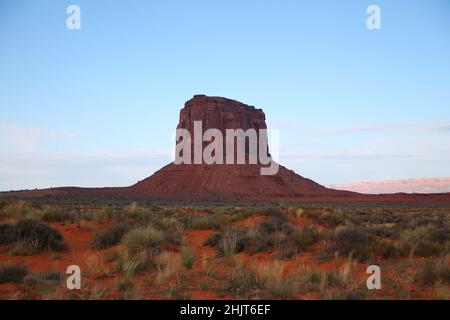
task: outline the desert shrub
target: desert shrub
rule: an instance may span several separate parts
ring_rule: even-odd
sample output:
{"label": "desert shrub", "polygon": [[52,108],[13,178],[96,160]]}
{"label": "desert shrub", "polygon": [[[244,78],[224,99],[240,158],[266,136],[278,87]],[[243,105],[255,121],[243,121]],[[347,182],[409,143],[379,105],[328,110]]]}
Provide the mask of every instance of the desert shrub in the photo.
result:
{"label": "desert shrub", "polygon": [[364,300],[368,298],[368,290],[363,288],[346,288],[343,290],[334,290],[330,292],[326,292],[324,298],[330,300]]}
{"label": "desert shrub", "polygon": [[26,266],[21,266],[7,265],[0,268],[0,284],[5,283],[17,283],[21,282],[23,278],[27,275],[28,272]]}
{"label": "desert shrub", "polygon": [[198,217],[192,217],[190,222],[188,226],[188,228],[195,230],[207,230],[211,229],[216,230],[220,230],[223,226],[223,219],[217,215],[210,215],[212,216]]}
{"label": "desert shrub", "polygon": [[133,280],[131,279],[125,278],[118,281],[117,284],[118,291],[120,292],[120,298],[125,300],[132,299],[135,293],[135,285]]}
{"label": "desert shrub", "polygon": [[231,229],[224,234],[221,240],[217,243],[216,248],[219,254],[223,256],[230,256],[236,253],[242,252],[245,247],[244,243],[246,238],[246,234],[244,230],[240,229]]}
{"label": "desert shrub", "polygon": [[249,215],[249,213],[234,210],[230,213],[224,213],[224,209],[219,211],[215,210],[206,216],[198,216],[188,215],[182,216],[179,220],[185,227],[190,229],[197,230],[223,230],[229,226],[233,223],[243,219]]}
{"label": "desert shrub", "polygon": [[347,226],[343,227],[338,227],[327,244],[327,248],[329,252],[338,252],[342,256],[348,256],[351,254],[355,259],[363,261],[368,259],[371,255],[373,250],[376,245],[376,238],[371,234],[369,229],[361,227],[351,226]]}
{"label": "desert shrub", "polygon": [[126,251],[126,252],[118,257],[116,261],[115,267],[116,271],[123,273],[126,276],[131,276],[137,273],[153,270],[155,269],[155,256],[152,255],[145,251],[135,252],[130,252]]}
{"label": "desert shrub", "polygon": [[106,206],[101,209],[102,210],[92,212],[91,215],[92,219],[99,221],[106,220],[110,220],[114,218],[116,212],[114,207],[110,206]]}
{"label": "desert shrub", "polygon": [[238,298],[248,298],[254,289],[258,287],[258,281],[256,273],[254,269],[247,268],[241,260],[236,260],[233,266],[228,270],[227,275],[227,281],[225,287],[225,291],[235,292]]}
{"label": "desert shrub", "polygon": [[421,240],[426,239],[427,236],[429,231],[426,227],[423,226],[412,229],[404,229],[400,234],[400,239],[406,242],[417,242]]}
{"label": "desert shrub", "polygon": [[178,232],[183,230],[181,223],[176,219],[174,218],[169,218],[165,217],[166,218],[156,219],[152,221],[152,225],[156,228],[167,232]]}
{"label": "desert shrub", "polygon": [[181,252],[181,259],[183,266],[187,269],[192,269],[193,266],[196,258],[196,252],[195,248],[191,247],[182,247]]}
{"label": "desert shrub", "polygon": [[293,228],[286,216],[285,216],[281,214],[277,214],[279,215],[274,215],[269,219],[262,222],[258,225],[258,231],[262,233],[263,234],[271,234],[278,231],[283,233],[285,232],[289,232]]}
{"label": "desert shrub", "polygon": [[450,284],[450,267],[448,263],[445,259],[441,259],[437,260],[428,259],[422,263],[417,272],[416,276],[416,280],[417,280],[424,285],[432,285],[438,282],[441,282],[445,284]]}
{"label": "desert shrub", "polygon": [[74,223],[75,222],[79,219],[80,215],[73,211],[59,210],[49,208],[41,216],[41,220],[49,222],[59,222],[63,223],[68,222]]}
{"label": "desert shrub", "polygon": [[145,218],[139,219],[134,223],[135,227],[139,227],[144,228],[150,227],[163,233],[164,235],[164,242],[170,244],[177,245],[181,245],[183,240],[182,236],[184,227],[183,224],[176,219],[172,217],[164,217],[157,213],[153,213],[151,214],[146,214]]}
{"label": "desert shrub", "polygon": [[307,250],[311,246],[316,243],[320,240],[320,234],[316,229],[308,227],[309,228],[296,229],[292,232],[289,235],[279,246],[279,253],[280,257],[285,258],[289,258],[298,253]]}
{"label": "desert shrub", "polygon": [[39,246],[37,241],[19,240],[14,247],[10,250],[10,254],[14,256],[25,256],[37,254],[40,251]]}
{"label": "desert shrub", "polygon": [[59,283],[64,279],[64,275],[60,272],[56,271],[49,271],[42,273],[34,272],[27,275],[23,278],[23,283],[28,286],[31,287],[35,287],[50,286],[55,285]]}
{"label": "desert shrub", "polygon": [[0,224],[0,245],[9,244],[16,242],[17,238],[17,232],[16,228],[12,225],[6,224]]}
{"label": "desert shrub", "polygon": [[283,213],[281,209],[277,207],[269,207],[264,210],[263,211],[264,214],[268,216],[277,217],[282,215]]}
{"label": "desert shrub", "polygon": [[375,236],[383,238],[394,239],[396,239],[397,238],[399,233],[397,228],[385,226],[376,226],[372,228],[372,232]]}
{"label": "desert shrub", "polygon": [[223,237],[223,234],[221,233],[214,233],[210,235],[209,235],[207,239],[204,241],[204,245],[210,246],[213,247],[217,246],[219,242]]}
{"label": "desert shrub", "polygon": [[382,212],[359,211],[356,211],[349,215],[349,219],[352,223],[360,225],[382,225],[394,223],[398,221],[398,217],[390,213]]}
{"label": "desert shrub", "polygon": [[164,242],[178,246],[182,244],[183,242],[183,240],[182,233],[181,233],[177,231],[167,231],[169,232],[165,232],[164,238]]}
{"label": "desert shrub", "polygon": [[256,286],[261,292],[260,294],[263,299],[289,299],[293,297],[293,281],[290,279],[283,276],[284,266],[278,261],[270,261],[266,263],[258,266],[257,266],[255,270],[256,282]]}
{"label": "desert shrub", "polygon": [[326,213],[321,214],[317,219],[319,223],[320,224],[330,228],[334,228],[340,225],[346,224],[345,223],[345,218],[343,215],[334,213],[332,214],[326,212]]}
{"label": "desert shrub", "polygon": [[403,256],[411,254],[415,256],[422,257],[428,257],[442,253],[445,249],[442,242],[446,239],[447,235],[447,230],[444,228],[431,229],[425,226],[421,226],[413,229],[407,229],[403,230],[400,234],[400,238],[402,241],[402,249],[400,253]]}
{"label": "desert shrub", "polygon": [[300,279],[301,283],[301,287],[302,291],[313,291],[311,290],[325,292],[331,288],[337,287],[343,285],[343,278],[339,274],[335,272],[323,271],[315,271],[309,270],[303,274]]}
{"label": "desert shrub", "polygon": [[11,203],[10,203],[6,205],[3,209],[3,212],[8,216],[12,217],[16,219],[23,219],[29,217],[33,214],[33,209],[29,204],[24,201],[19,201]]}
{"label": "desert shrub", "polygon": [[279,256],[286,258],[306,249],[320,239],[318,231],[312,228],[306,228],[302,229],[293,227],[284,215],[277,215],[273,214],[269,219],[249,228],[232,228],[221,234],[213,234],[205,241],[205,245],[209,245],[215,247],[220,255],[232,255],[244,251],[251,253],[264,252],[272,250],[279,250]]}
{"label": "desert shrub", "polygon": [[141,251],[148,251],[152,253],[156,253],[159,252],[160,246],[165,240],[165,236],[163,232],[154,228],[149,226],[150,227],[142,227],[134,229],[125,234],[122,240],[123,243],[128,247],[131,252],[135,253]]}
{"label": "desert shrub", "polygon": [[167,252],[163,252],[155,258],[155,264],[157,272],[156,278],[156,282],[160,283],[160,282],[169,280],[173,275],[177,272],[179,263],[178,264],[177,256],[173,253]]}
{"label": "desert shrub", "polygon": [[436,255],[439,255],[442,251],[442,247],[437,243],[432,242],[427,240],[421,240],[423,241],[419,241],[415,244],[414,251],[413,251],[415,256],[424,257],[428,257]]}
{"label": "desert shrub", "polygon": [[445,226],[441,226],[433,228],[428,234],[427,239],[433,242],[441,243],[444,243],[450,240],[450,226],[446,225]]}
{"label": "desert shrub", "polygon": [[61,233],[55,229],[45,224],[39,222],[35,220],[28,219],[24,219],[17,222],[15,226],[17,232],[17,236],[19,240],[26,242],[33,245],[39,250],[61,250],[65,248],[64,239]]}
{"label": "desert shrub", "polygon": [[122,238],[130,229],[129,224],[125,223],[115,223],[95,233],[91,242],[91,246],[97,249],[105,249],[116,245],[121,242]]}
{"label": "desert shrub", "polygon": [[391,259],[396,258],[400,256],[400,252],[398,248],[393,244],[389,242],[385,241],[382,241],[378,243],[377,253],[382,257],[386,259]]}
{"label": "desert shrub", "polygon": [[396,248],[397,252],[399,257],[407,257],[412,255],[413,251],[413,247],[411,243],[407,242],[402,242],[398,244],[397,243]]}

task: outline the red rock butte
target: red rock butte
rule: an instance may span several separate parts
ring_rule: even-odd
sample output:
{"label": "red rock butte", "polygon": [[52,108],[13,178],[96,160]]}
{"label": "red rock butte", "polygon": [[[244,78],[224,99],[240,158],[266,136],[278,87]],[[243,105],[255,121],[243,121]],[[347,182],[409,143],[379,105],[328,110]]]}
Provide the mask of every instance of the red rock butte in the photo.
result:
{"label": "red rock butte", "polygon": [[[192,201],[278,201],[282,200],[291,201],[344,202],[370,202],[423,201],[450,202],[450,194],[409,194],[365,195],[353,192],[329,189],[280,165],[278,172],[274,175],[260,175],[261,164],[178,164],[170,163],[156,172],[151,176],[129,187],[117,188],[87,188],[65,187],[37,190],[2,193],[2,196],[63,198],[78,199],[93,199],[97,198],[135,200]],[[179,122],[177,128],[187,129],[193,135],[194,121],[202,121],[204,131],[210,128],[219,129],[225,137],[225,129],[267,129],[265,115],[262,110],[237,101],[221,97],[211,97],[203,95],[197,95],[185,103],[180,112]]]}
{"label": "red rock butte", "polygon": [[[131,187],[133,194],[140,197],[153,196],[160,198],[181,199],[207,199],[262,200],[296,198],[314,195],[344,195],[348,193],[325,188],[311,180],[304,178],[281,166],[277,174],[273,175],[260,175],[260,164],[250,164],[205,164],[201,165],[191,164],[183,164],[177,165],[172,163],[164,167],[153,175]],[[264,111],[237,101],[220,97],[209,97],[202,95],[197,95],[187,102],[181,112],[177,128],[187,129],[193,137],[194,121],[202,121],[204,131],[211,128],[219,129],[225,137],[225,129],[253,129],[258,130],[267,128]]]}

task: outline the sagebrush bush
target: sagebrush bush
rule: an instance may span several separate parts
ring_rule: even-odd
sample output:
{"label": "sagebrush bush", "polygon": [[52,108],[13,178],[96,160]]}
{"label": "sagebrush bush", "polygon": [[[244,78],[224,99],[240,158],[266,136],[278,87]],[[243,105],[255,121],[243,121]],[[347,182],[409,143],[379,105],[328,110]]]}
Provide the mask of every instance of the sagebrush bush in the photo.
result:
{"label": "sagebrush bush", "polygon": [[433,228],[428,234],[427,239],[433,242],[442,243],[446,243],[444,242],[450,241],[450,226],[444,225],[446,226],[441,226]]}
{"label": "sagebrush bush", "polygon": [[338,252],[340,256],[348,257],[351,253],[353,258],[363,261],[368,259],[372,254],[377,242],[376,238],[371,233],[369,229],[361,227],[351,226],[347,226],[343,227],[338,227],[333,234],[327,245],[327,248],[330,253]]}
{"label": "sagebrush bush", "polygon": [[416,278],[421,284],[426,285],[432,285],[439,282],[449,285],[450,283],[450,265],[446,259],[442,259],[434,260],[428,259],[422,263],[418,270],[416,274]]}
{"label": "sagebrush bush", "polygon": [[33,255],[39,253],[40,250],[38,245],[38,241],[34,240],[35,241],[23,240],[19,240],[14,247],[10,250],[10,254],[14,256],[24,256]]}
{"label": "sagebrush bush", "polygon": [[393,243],[385,241],[381,241],[378,245],[377,252],[380,256],[386,259],[392,259],[401,256],[400,251]]}
{"label": "sagebrush bush", "polygon": [[210,235],[209,235],[207,239],[205,240],[203,244],[208,246],[215,247],[223,237],[223,234],[221,233],[214,233]]}
{"label": "sagebrush bush", "polygon": [[308,228],[297,229],[293,230],[284,240],[279,243],[279,254],[281,258],[289,258],[299,253],[308,249],[320,240],[320,235],[317,230],[313,228],[307,227]]}
{"label": "sagebrush bush", "polygon": [[17,241],[17,232],[16,228],[12,225],[6,224],[0,224],[0,245],[9,244],[13,243]]}
{"label": "sagebrush bush", "polygon": [[61,282],[64,278],[64,276],[61,272],[55,271],[49,271],[47,272],[40,273],[38,272],[34,272],[27,275],[23,278],[23,283],[28,286],[30,287],[47,286],[52,286],[56,285]]}
{"label": "sagebrush bush", "polygon": [[28,271],[26,267],[24,266],[7,265],[0,268],[0,284],[5,283],[17,283],[21,282],[23,278],[27,275]]}
{"label": "sagebrush bush", "polygon": [[438,255],[442,252],[442,247],[437,243],[426,240],[422,240],[424,241],[418,241],[415,245],[414,250],[413,252],[415,256],[424,257],[429,257],[433,256]]}
{"label": "sagebrush bush", "polygon": [[400,233],[401,245],[399,255],[402,256],[406,256],[412,254],[418,257],[428,257],[441,254],[445,251],[445,244],[447,240],[448,232],[447,226],[435,228],[421,226],[413,229],[405,229]]}
{"label": "sagebrush bush", "polygon": [[45,224],[39,222],[35,220],[28,219],[24,219],[17,222],[15,226],[17,234],[17,238],[22,241],[32,244],[39,250],[52,250],[56,251],[64,249],[65,247],[63,235],[55,229]]}
{"label": "sagebrush bush", "polygon": [[130,229],[129,224],[125,223],[115,223],[95,233],[93,238],[91,242],[91,246],[97,249],[105,249],[111,247],[120,243],[123,237]]}

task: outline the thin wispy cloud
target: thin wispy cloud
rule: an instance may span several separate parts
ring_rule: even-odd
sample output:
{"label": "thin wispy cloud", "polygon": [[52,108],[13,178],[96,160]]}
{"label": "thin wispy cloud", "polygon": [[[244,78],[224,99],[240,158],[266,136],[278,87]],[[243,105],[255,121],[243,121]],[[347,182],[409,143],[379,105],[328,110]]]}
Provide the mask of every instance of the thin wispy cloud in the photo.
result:
{"label": "thin wispy cloud", "polygon": [[31,150],[35,149],[42,143],[47,141],[62,140],[75,137],[78,133],[66,130],[58,130],[14,123],[0,123],[0,143],[7,143],[18,149]]}
{"label": "thin wispy cloud", "polygon": [[29,189],[71,185],[89,187],[124,186],[130,185],[151,174],[162,166],[170,162],[170,149],[160,149],[129,148],[129,149],[105,150],[74,152],[54,152],[50,153],[42,152],[18,152],[12,153],[0,152],[0,191],[5,191],[24,188]]}
{"label": "thin wispy cloud", "polygon": [[316,132],[316,135],[323,136],[330,136],[352,134],[369,133],[376,133],[392,131],[399,132],[415,132],[434,131],[439,130],[443,131],[450,130],[450,121],[437,121],[435,122],[411,123],[378,123],[361,125],[344,127],[337,128],[329,130],[323,130]]}

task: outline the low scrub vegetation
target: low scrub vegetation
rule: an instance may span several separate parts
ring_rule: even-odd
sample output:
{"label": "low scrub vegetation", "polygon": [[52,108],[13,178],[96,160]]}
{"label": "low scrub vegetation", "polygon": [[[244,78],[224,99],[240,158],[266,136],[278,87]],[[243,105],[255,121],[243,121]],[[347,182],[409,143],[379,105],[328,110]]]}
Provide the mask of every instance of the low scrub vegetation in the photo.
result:
{"label": "low scrub vegetation", "polygon": [[105,249],[111,247],[120,243],[124,234],[130,230],[129,224],[121,222],[123,223],[116,223],[109,226],[95,233],[95,234],[91,242],[92,246],[97,249]]}
{"label": "low scrub vegetation", "polygon": [[141,251],[145,251],[154,254],[158,253],[161,249],[161,244],[165,241],[165,237],[163,232],[152,227],[148,226],[149,227],[140,227],[132,230],[125,234],[122,240],[123,244],[133,253],[137,253]]}
{"label": "low scrub vegetation", "polygon": [[16,255],[23,255],[32,254],[39,251],[44,250],[56,251],[63,250],[65,247],[64,239],[61,233],[55,229],[45,224],[33,219],[21,219],[14,224],[0,224],[0,244],[10,244],[17,243],[15,249],[11,252]]}
{"label": "low scrub vegetation", "polygon": [[373,253],[373,249],[377,246],[377,238],[366,228],[349,225],[349,226],[338,227],[329,238],[327,244],[327,249],[330,254],[338,253],[340,255],[346,257],[351,256],[357,260],[364,261],[370,258]]}
{"label": "low scrub vegetation", "polygon": [[1,245],[13,243],[17,241],[17,230],[13,225],[7,224],[0,224],[0,243]]}
{"label": "low scrub vegetation", "polygon": [[28,219],[18,221],[15,226],[17,234],[18,239],[22,241],[33,245],[39,250],[49,250],[56,251],[61,250],[65,248],[64,238],[60,232],[47,225],[34,220]]}
{"label": "low scrub vegetation", "polygon": [[[234,205],[221,203],[193,205],[167,204],[161,201],[126,203],[120,201],[109,203],[92,201],[88,204],[66,203],[48,205],[47,199],[34,203],[0,201],[0,283],[6,283],[0,291],[0,299],[157,299],[161,298],[178,299],[205,297],[215,299],[418,299],[425,298],[450,299],[450,219],[448,208],[426,208],[362,206],[342,207],[282,202],[269,204]],[[63,270],[69,261],[83,267],[82,290],[65,291]],[[380,265],[382,272],[382,290],[366,290],[367,275],[365,271],[369,264]],[[65,247],[68,238],[71,250],[58,252]]]}
{"label": "low scrub vegetation", "polygon": [[423,285],[433,285],[437,283],[441,283],[446,285],[450,285],[450,265],[448,259],[431,260],[429,259],[425,261],[420,266],[416,275],[416,279]]}
{"label": "low scrub vegetation", "polygon": [[26,267],[24,266],[10,265],[6,265],[2,267],[0,267],[0,284],[5,283],[17,283],[21,282],[23,278],[27,275],[28,271]]}
{"label": "low scrub vegetation", "polygon": [[186,246],[181,248],[181,257],[183,266],[187,269],[192,269],[193,266],[196,259],[196,251],[194,247],[186,247]]}
{"label": "low scrub vegetation", "polygon": [[289,258],[296,254],[309,248],[320,240],[320,233],[315,229],[310,227],[304,228],[296,228],[289,223],[286,217],[276,211],[270,211],[271,215],[268,219],[254,226],[247,228],[232,228],[222,233],[216,233],[211,235],[205,242],[206,245],[215,247],[220,255],[227,256],[235,254],[243,251],[251,253],[264,252],[277,250],[281,258]]}

